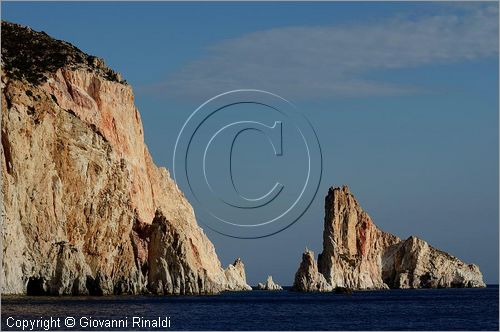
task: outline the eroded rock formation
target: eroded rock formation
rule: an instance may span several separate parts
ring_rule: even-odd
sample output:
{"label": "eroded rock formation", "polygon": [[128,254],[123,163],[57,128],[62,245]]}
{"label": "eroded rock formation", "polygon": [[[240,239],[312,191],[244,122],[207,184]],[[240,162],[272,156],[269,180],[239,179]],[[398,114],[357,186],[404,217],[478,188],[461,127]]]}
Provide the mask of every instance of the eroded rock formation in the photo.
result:
{"label": "eroded rock formation", "polygon": [[325,220],[323,236],[323,250],[318,259],[318,268],[328,282],[334,287],[345,287],[357,289],[373,289],[388,288],[382,279],[382,268],[381,259],[383,251],[389,246],[399,242],[399,238],[391,234],[383,232],[373,223],[371,219],[358,203],[347,187],[330,189],[325,201]]}
{"label": "eroded rock formation", "polygon": [[389,285],[394,288],[432,288],[455,287],[485,287],[479,267],[473,264],[467,264],[452,256],[431,246],[426,242],[416,237],[412,236],[406,240],[389,247],[383,252],[382,261],[384,265],[383,272],[383,280]]}
{"label": "eroded rock formation", "polygon": [[476,265],[463,263],[458,259],[429,245],[424,241],[413,236],[404,241],[389,233],[381,231],[361,207],[346,185],[345,186],[341,188],[331,188],[325,200],[325,221],[323,237],[323,251],[318,257],[318,268],[311,252],[305,253],[295,279],[294,289],[304,291],[315,290],[315,281],[323,277],[331,288],[365,289],[408,288],[463,287],[485,287],[481,273]]}
{"label": "eroded rock formation", "polygon": [[1,282],[3,294],[134,294],[144,292],[163,294],[186,294],[215,293],[228,289],[249,289],[244,278],[228,280],[213,246],[196,222],[194,211],[165,168],[156,167],[144,142],[143,129],[139,113],[135,106],[132,88],[98,58],[87,55],[68,43],[55,40],[46,35],[15,24],[2,22],[2,107],[1,130],[2,166],[2,229],[3,251]]}
{"label": "eroded rock formation", "polygon": [[323,274],[318,271],[318,267],[314,256],[314,252],[306,249],[306,250],[303,254],[301,263],[298,270],[295,275],[293,287],[292,289],[296,291],[301,291],[312,292],[316,291],[320,292],[329,291],[333,290],[333,288],[326,280]]}
{"label": "eroded rock formation", "polygon": [[252,290],[252,288],[247,284],[246,279],[246,275],[244,265],[240,258],[237,258],[233,264],[229,264],[225,271],[225,275],[227,280],[227,290],[235,291]]}
{"label": "eroded rock formation", "polygon": [[268,276],[266,282],[267,283],[258,283],[257,288],[259,290],[265,290],[272,291],[283,290],[283,288],[279,285],[274,282],[272,276]]}

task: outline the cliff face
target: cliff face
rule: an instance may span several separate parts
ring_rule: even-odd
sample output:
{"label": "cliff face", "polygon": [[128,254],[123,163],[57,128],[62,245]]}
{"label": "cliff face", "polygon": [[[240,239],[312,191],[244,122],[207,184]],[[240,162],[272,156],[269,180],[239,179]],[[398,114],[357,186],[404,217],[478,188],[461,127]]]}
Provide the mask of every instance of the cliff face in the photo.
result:
{"label": "cliff face", "polygon": [[[135,106],[131,87],[99,59],[85,54],[71,45],[18,25],[2,22],[2,132],[2,231],[3,249],[2,294],[113,294],[149,292],[164,294],[184,294],[215,293],[228,288],[228,281],[212,244],[196,223],[194,211],[165,168],[156,167],[144,143],[143,129],[139,113]],[[232,287],[249,288],[244,279],[231,280]]]}
{"label": "cliff face", "polygon": [[[382,231],[375,225],[369,216],[362,208],[346,186],[339,188],[331,188],[325,200],[325,224],[323,236],[323,251],[318,258],[318,272],[332,288],[340,287],[355,289],[414,288],[455,287],[484,287],[481,273],[476,265],[463,263],[458,259],[434,248],[424,241],[412,236],[404,241],[393,235]],[[308,291],[312,287],[307,283],[303,283],[304,278],[297,279],[297,275],[303,275],[303,271],[310,271],[314,274],[316,262],[310,252],[305,254],[296,276],[295,288],[300,291]]]}
{"label": "cliff face", "polygon": [[357,289],[368,288],[372,289],[387,288],[382,279],[382,270],[381,257],[385,248],[400,241],[399,237],[380,231],[368,215],[360,206],[347,187],[330,189],[325,201],[325,226],[323,236],[323,252],[318,259],[319,270],[325,277],[328,282],[335,287],[345,287]]}

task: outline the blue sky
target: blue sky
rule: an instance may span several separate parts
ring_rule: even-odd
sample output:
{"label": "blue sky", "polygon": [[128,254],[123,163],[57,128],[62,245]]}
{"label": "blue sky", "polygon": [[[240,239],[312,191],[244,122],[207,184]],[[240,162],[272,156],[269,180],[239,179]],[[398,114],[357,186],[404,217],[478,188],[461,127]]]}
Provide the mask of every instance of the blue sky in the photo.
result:
{"label": "blue sky", "polygon": [[[404,238],[414,234],[466,261],[479,264],[488,283],[498,283],[498,7],[495,3],[246,3],[24,3],[2,2],[2,19],[27,25],[74,44],[85,52],[102,57],[110,67],[122,73],[135,90],[137,105],[142,115],[147,143],[157,163],[171,169],[173,149],[178,132],[193,110],[215,94],[238,88],[257,88],[277,93],[296,104],[316,130],[323,152],[323,175],[318,194],[310,208],[296,224],[275,236],[256,240],[239,240],[225,237],[205,228],[225,266],[240,255],[246,264],[249,281],[254,284],[272,274],[277,283],[291,284],[305,245],[319,253],[322,241],[324,195],[330,186],[347,184],[380,228]],[[262,170],[273,175],[277,170],[261,162],[266,157],[257,138],[250,135],[241,138],[241,153],[235,156],[235,173],[242,190],[254,195],[269,185],[270,177],[262,178]],[[293,179],[295,170],[280,168],[284,181]]]}

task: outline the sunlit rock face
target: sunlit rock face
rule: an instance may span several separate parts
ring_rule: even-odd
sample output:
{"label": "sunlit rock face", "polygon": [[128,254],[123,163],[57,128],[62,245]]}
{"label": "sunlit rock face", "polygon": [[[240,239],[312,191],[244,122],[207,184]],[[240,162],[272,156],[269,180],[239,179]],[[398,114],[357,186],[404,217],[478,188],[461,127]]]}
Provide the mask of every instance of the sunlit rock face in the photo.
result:
{"label": "sunlit rock face", "polygon": [[[485,287],[481,273],[476,265],[464,263],[458,259],[429,245],[424,241],[413,236],[404,241],[389,233],[381,231],[373,222],[370,217],[361,207],[356,199],[347,186],[340,188],[331,188],[325,200],[325,220],[323,238],[323,251],[318,258],[318,272],[332,288],[367,289],[408,288],[465,287]],[[298,273],[305,270],[314,275],[314,256],[310,257],[310,253],[305,253]],[[312,287],[296,287],[300,290],[307,290]],[[315,276],[313,280],[320,278]]]}
{"label": "sunlit rock face", "polygon": [[436,288],[459,287],[485,287],[482,276],[478,266],[473,264],[467,264],[452,256],[431,246],[424,241],[416,237],[412,236],[406,240],[389,247],[384,251],[382,259],[384,265],[383,272],[383,278],[385,282],[393,288]]}
{"label": "sunlit rock face", "polygon": [[333,287],[343,287],[357,289],[375,289],[388,288],[382,279],[382,254],[385,248],[400,241],[398,237],[378,229],[369,216],[362,208],[346,186],[339,188],[331,188],[325,200],[325,220],[323,238],[323,250],[318,259],[319,270]]}
{"label": "sunlit rock face", "polygon": [[273,276],[268,276],[268,277],[265,283],[258,283],[257,288],[258,290],[262,290],[273,291],[283,290],[283,289],[279,284],[275,283],[272,277]]}
{"label": "sunlit rock face", "polygon": [[2,22],[2,116],[1,120],[2,170],[2,237],[3,243],[2,294],[134,294],[148,292],[163,294],[188,294],[215,293],[228,289],[249,287],[244,279],[228,281],[212,244],[197,224],[193,209],[170,176],[168,170],[155,165],[145,144],[140,114],[135,106],[132,89],[118,74],[106,67],[102,60],[85,54],[72,45],[19,25]]}
{"label": "sunlit rock face", "polygon": [[227,284],[226,289],[232,291],[241,291],[252,290],[251,286],[248,285],[246,279],[245,267],[241,259],[237,258],[233,264],[229,264],[225,271],[225,275],[227,280]]}

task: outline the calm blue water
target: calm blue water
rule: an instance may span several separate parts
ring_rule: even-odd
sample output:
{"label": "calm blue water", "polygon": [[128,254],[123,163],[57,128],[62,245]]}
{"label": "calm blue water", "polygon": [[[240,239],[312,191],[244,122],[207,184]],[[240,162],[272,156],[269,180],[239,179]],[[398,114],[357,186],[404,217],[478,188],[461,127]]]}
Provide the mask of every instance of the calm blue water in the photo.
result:
{"label": "calm blue water", "polygon": [[130,330],[132,323],[132,316],[142,316],[146,318],[170,317],[171,330],[373,330],[499,330],[499,289],[496,285],[481,289],[398,290],[359,292],[349,295],[330,293],[322,293],[268,292],[262,291],[227,293],[217,296],[175,297],[143,296],[97,297],[3,297],[1,310],[2,316],[2,330],[13,330],[5,324],[9,316],[18,319],[36,318],[55,316],[62,317],[71,316],[76,318],[76,328],[87,330],[78,325],[79,317],[91,317],[95,319],[127,319]]}

